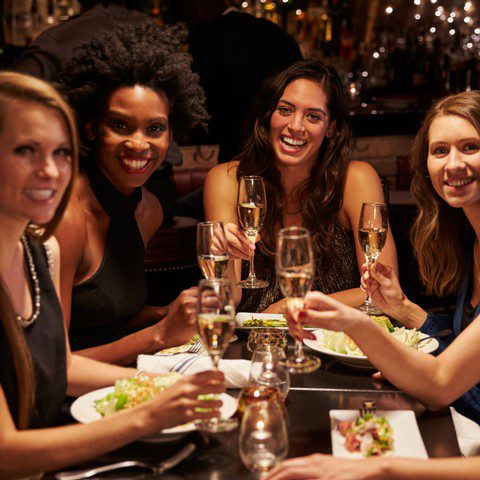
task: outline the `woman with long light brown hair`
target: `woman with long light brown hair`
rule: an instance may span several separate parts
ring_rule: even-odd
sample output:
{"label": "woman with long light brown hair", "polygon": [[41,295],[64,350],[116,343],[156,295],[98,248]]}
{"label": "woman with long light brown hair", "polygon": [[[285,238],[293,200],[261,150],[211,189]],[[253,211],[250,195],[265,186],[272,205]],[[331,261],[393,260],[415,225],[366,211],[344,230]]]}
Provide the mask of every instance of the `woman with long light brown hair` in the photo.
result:
{"label": "woman with long light brown hair", "polygon": [[54,428],[65,394],[79,395],[94,389],[113,384],[116,379],[132,377],[135,371],[101,363],[71,354],[65,331],[59,297],[59,256],[58,245],[52,235],[65,209],[78,168],[78,145],[73,116],[67,104],[51,86],[39,80],[19,74],[2,72],[0,76],[0,213],[0,478],[16,478],[81,462],[163,429],[199,418],[207,418],[217,415],[218,411],[199,413],[195,409],[199,407],[219,408],[219,402],[197,401],[198,394],[223,391],[222,374],[206,372],[183,379],[148,402],[95,423]]}
{"label": "woman with long light brown hair", "polygon": [[[360,268],[364,260],[358,237],[358,223],[363,202],[385,203],[379,176],[369,164],[350,160],[350,133],[343,87],[336,71],[331,67],[315,60],[301,60],[264,82],[257,104],[252,113],[251,132],[241,152],[232,162],[215,166],[207,176],[204,193],[204,202],[207,219],[224,221],[231,258],[229,275],[232,280],[239,280],[241,272],[239,259],[249,260],[255,246],[237,224],[237,194],[239,177],[249,175],[262,176],[266,186],[267,210],[254,260],[259,277],[268,281],[270,285],[265,289],[244,291],[239,308],[244,311],[258,311],[281,312],[285,304],[275,277],[274,259],[277,233],[281,227],[298,226],[308,227],[312,234],[316,265],[314,288],[329,294],[349,305],[361,305],[364,295],[360,288]],[[396,271],[397,267],[396,252],[393,237],[389,236],[381,258]]]}

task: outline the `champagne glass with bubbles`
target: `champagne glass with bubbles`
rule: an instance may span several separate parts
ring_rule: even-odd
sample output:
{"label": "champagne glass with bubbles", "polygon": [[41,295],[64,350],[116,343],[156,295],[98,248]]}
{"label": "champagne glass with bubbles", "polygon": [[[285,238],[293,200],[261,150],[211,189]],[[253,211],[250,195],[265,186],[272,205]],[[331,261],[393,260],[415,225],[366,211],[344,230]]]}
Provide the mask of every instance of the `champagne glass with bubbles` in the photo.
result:
{"label": "champagne glass with bubbles", "polygon": [[[244,176],[240,178],[239,184],[237,204],[239,223],[251,242],[255,242],[257,236],[262,226],[266,211],[266,193],[263,178],[259,176]],[[237,283],[237,285],[243,288],[264,288],[268,286],[268,282],[259,279],[255,276],[254,265],[254,257],[250,256],[249,274],[247,279]]]}
{"label": "champagne glass with bubbles", "polygon": [[[296,227],[290,227],[279,230],[276,261],[276,272],[281,291],[287,300],[289,308],[295,315],[303,308],[304,298],[312,286],[314,275],[314,257],[310,233],[306,228]],[[304,354],[301,340],[295,339],[295,353],[287,358],[286,365],[290,373],[308,373],[318,369],[321,363],[318,357]]]}
{"label": "champagne glass with bubbles", "polygon": [[223,222],[208,221],[197,224],[197,257],[198,263],[203,274],[206,279],[222,278],[226,277],[228,264],[228,246],[224,229]]}
{"label": "champagne glass with bubbles", "polygon": [[[200,281],[199,285],[197,309],[197,324],[199,335],[206,350],[210,356],[213,365],[213,369],[218,369],[219,362],[228,346],[235,327],[235,312],[234,303],[229,282],[224,279],[206,279]],[[223,419],[213,418],[206,421],[202,421],[196,422],[197,429],[212,432],[220,432],[232,430],[238,426],[238,421],[234,418]]]}
{"label": "champagne glass with bubbles", "polygon": [[[363,253],[365,254],[368,268],[377,260],[385,245],[388,231],[388,221],[386,205],[373,203],[363,203],[362,206],[358,229],[359,239]],[[358,308],[362,311],[370,315],[378,315],[384,313],[373,304],[371,298],[370,289],[367,285],[365,302]]]}

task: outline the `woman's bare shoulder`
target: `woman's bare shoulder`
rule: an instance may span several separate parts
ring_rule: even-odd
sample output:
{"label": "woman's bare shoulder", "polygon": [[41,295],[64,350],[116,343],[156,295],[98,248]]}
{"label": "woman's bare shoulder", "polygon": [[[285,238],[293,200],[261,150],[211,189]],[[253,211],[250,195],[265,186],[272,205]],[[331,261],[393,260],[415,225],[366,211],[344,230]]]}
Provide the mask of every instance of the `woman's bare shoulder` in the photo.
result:
{"label": "woman's bare shoulder", "polygon": [[236,182],[236,178],[238,167],[239,161],[231,161],[233,162],[222,163],[212,167],[208,173],[206,178],[206,182],[217,182],[226,181],[230,184],[232,182]]}
{"label": "woman's bare shoulder", "polygon": [[367,163],[362,161],[352,160],[349,164],[347,171],[347,182],[378,181],[379,177],[377,172],[371,165]]}

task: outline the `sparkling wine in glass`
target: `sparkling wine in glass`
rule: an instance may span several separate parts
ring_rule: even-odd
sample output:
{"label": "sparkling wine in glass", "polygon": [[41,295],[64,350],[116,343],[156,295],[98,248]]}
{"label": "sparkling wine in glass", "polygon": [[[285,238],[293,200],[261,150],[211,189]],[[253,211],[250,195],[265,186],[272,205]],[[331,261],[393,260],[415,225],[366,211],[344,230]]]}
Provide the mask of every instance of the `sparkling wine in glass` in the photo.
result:
{"label": "sparkling wine in glass", "polygon": [[239,438],[239,451],[242,461],[247,468],[263,477],[270,470],[285,458],[288,452],[288,445],[289,447],[285,410],[282,404],[277,401],[273,400],[254,403],[248,406],[243,416],[242,421]]}
{"label": "sparkling wine in glass", "polygon": [[[287,300],[290,311],[297,312],[303,308],[304,298],[310,289],[313,282],[314,272],[314,257],[310,233],[306,228],[296,227],[289,227],[280,230],[278,237],[276,264],[276,272],[281,291]],[[321,363],[318,357],[304,354],[301,340],[295,340],[295,353],[287,358],[286,365],[289,372],[293,374],[311,372],[319,368]]]}
{"label": "sparkling wine in glass", "polygon": [[[229,282],[224,279],[206,279],[200,281],[199,285],[197,309],[197,324],[199,335],[206,350],[210,356],[213,365],[213,369],[218,369],[219,362],[228,346],[235,327],[235,311],[233,299]],[[208,420],[195,422],[197,429],[212,432],[220,432],[232,430],[238,426],[238,422],[236,418],[221,419],[213,418]]]}
{"label": "sparkling wine in glass", "polygon": [[[362,206],[358,229],[359,239],[363,253],[365,254],[368,268],[377,260],[385,245],[388,231],[388,221],[386,205],[373,203],[363,203]],[[372,303],[370,290],[367,286],[365,302],[358,308],[362,311],[370,315],[378,315],[384,313]]]}
{"label": "sparkling wine in glass", "polygon": [[[264,182],[262,177],[258,176],[244,176],[240,178],[239,184],[237,204],[238,216],[239,222],[241,227],[252,242],[255,242],[257,236],[262,226],[266,211],[266,195]],[[250,257],[248,278],[236,284],[243,288],[264,288],[268,286],[268,282],[259,279],[255,276],[254,265],[254,256]]]}
{"label": "sparkling wine in glass", "polygon": [[199,266],[203,274],[206,279],[223,278],[227,276],[228,258],[228,246],[224,229],[222,222],[209,221],[197,224],[197,258]]}

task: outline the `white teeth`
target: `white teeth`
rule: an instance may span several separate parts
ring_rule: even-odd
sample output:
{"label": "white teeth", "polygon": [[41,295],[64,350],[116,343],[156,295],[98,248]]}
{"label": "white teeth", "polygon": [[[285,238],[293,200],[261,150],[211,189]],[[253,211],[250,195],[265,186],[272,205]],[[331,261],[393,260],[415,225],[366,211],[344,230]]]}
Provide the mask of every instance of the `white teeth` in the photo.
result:
{"label": "white teeth", "polygon": [[140,169],[144,168],[147,164],[149,160],[131,160],[123,158],[122,161],[128,168],[133,169]]}
{"label": "white teeth", "polygon": [[287,144],[287,145],[294,146],[296,147],[305,145],[308,142],[301,140],[297,140],[289,137],[283,136],[281,138],[283,142]]}
{"label": "white teeth", "polygon": [[28,196],[36,200],[45,200],[49,199],[53,196],[55,191],[51,189],[27,189],[26,192]]}
{"label": "white teeth", "polygon": [[471,183],[475,180],[472,178],[468,179],[460,180],[447,180],[447,185],[450,186],[457,187],[466,185]]}

